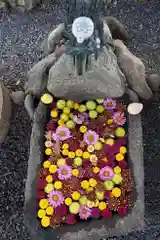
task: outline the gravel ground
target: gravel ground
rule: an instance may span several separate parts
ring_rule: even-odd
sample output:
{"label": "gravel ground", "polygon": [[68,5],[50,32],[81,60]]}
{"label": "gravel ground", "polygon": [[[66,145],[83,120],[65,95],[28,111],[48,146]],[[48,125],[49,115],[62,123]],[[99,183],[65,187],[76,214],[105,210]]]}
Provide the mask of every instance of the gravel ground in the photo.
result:
{"label": "gravel ground", "polygon": [[[0,80],[8,87],[12,89],[22,89],[25,79],[26,73],[43,55],[41,46],[44,38],[54,24],[60,21],[63,10],[55,1],[53,5],[48,5],[46,9],[42,6],[28,13],[24,13],[14,10],[10,13],[4,12],[0,12],[0,56],[3,56],[0,60]],[[13,105],[13,116],[8,137],[6,141],[0,149],[0,240],[29,240],[28,234],[23,223],[24,185],[25,185],[29,147],[29,139],[31,131],[31,123],[23,106],[17,107]],[[145,178],[145,208],[147,228],[145,232],[136,232],[130,235],[126,238],[113,238],[116,239],[135,239],[147,240],[156,239],[160,232],[160,176],[159,172],[160,166],[159,138],[160,134],[160,128],[158,127],[160,122],[160,95],[157,94],[150,102],[146,103],[142,118],[144,131],[144,150]],[[108,13],[118,17],[126,26],[133,40],[130,46],[133,52],[143,59],[149,72],[160,72],[160,48],[159,43],[160,19],[159,15],[160,11],[160,4],[159,0],[146,1],[138,4],[133,0],[120,0],[109,8]]]}

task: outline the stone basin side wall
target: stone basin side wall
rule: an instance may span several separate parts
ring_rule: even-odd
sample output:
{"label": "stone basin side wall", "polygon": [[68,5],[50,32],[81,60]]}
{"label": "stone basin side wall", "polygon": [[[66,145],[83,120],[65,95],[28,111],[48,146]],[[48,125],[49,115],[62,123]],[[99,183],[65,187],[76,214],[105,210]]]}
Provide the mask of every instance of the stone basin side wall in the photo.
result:
{"label": "stone basin side wall", "polygon": [[0,0],[0,8],[7,8],[9,7],[16,8],[18,7],[23,8],[27,10],[29,10],[36,6],[38,4],[48,3],[50,1],[48,0]]}

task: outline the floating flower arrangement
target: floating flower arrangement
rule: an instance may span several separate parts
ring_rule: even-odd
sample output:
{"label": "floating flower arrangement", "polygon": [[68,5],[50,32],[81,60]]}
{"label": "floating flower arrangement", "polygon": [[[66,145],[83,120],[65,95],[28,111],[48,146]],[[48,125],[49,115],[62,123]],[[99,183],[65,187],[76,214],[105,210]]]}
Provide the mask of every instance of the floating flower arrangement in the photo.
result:
{"label": "floating flower arrangement", "polygon": [[45,131],[45,152],[43,161],[38,176],[38,194],[37,215],[43,228],[52,227],[56,227],[65,224],[75,224],[79,221],[91,219],[111,218],[115,212],[121,216],[127,215],[127,211],[131,204],[132,178],[131,172],[128,165],[127,158],[126,131],[126,120],[125,113],[126,109],[124,104],[118,100],[110,99],[98,99],[94,101],[89,101],[81,103],[68,100],[54,100],[52,96],[48,94],[44,94],[41,99],[43,103],[49,104],[50,108],[50,119]]}

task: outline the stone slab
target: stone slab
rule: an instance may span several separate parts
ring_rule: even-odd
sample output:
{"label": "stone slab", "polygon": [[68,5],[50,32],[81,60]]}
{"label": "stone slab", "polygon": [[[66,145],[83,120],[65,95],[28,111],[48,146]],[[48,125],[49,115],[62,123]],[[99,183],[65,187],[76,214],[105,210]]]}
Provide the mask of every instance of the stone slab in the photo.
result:
{"label": "stone slab", "polygon": [[54,229],[42,229],[37,218],[37,202],[36,195],[37,197],[36,178],[37,172],[40,168],[40,164],[43,158],[44,140],[44,129],[47,122],[48,110],[46,106],[40,103],[37,109],[33,125],[31,137],[30,148],[30,155],[28,165],[28,172],[25,193],[25,206],[24,210],[25,216],[25,223],[27,226],[32,240],[36,239],[41,240],[98,240],[105,238],[125,235],[133,231],[138,230],[143,230],[145,226],[144,219],[144,179],[143,156],[143,147],[142,130],[141,117],[140,115],[128,117],[128,146],[129,150],[128,157],[134,179],[133,204],[132,208],[126,217],[122,218],[118,216],[113,217],[113,219],[109,220],[104,219],[102,220],[93,220],[90,222],[85,222],[79,223],[73,227],[74,226],[67,226],[67,225]]}

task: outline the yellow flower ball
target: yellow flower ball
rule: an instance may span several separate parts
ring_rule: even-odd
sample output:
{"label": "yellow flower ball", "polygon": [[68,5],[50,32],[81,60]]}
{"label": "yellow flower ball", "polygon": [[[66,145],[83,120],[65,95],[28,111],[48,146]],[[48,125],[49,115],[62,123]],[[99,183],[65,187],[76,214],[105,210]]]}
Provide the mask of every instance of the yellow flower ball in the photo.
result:
{"label": "yellow flower ball", "polygon": [[99,205],[99,200],[97,198],[96,201],[94,203],[94,207],[98,207]]}
{"label": "yellow flower ball", "polygon": [[50,223],[50,218],[48,216],[44,216],[41,221],[41,225],[44,227],[49,227]]}
{"label": "yellow flower ball", "polygon": [[74,103],[74,109],[77,110],[79,109],[80,105],[78,103]]}
{"label": "yellow flower ball", "polygon": [[42,209],[46,209],[47,208],[49,204],[48,205],[48,200],[46,199],[41,199],[39,203],[39,207]]}
{"label": "yellow flower ball", "polygon": [[123,179],[120,173],[118,174],[114,174],[113,178],[112,176],[112,181],[116,184],[118,185],[122,183]]}
{"label": "yellow flower ball", "polygon": [[68,107],[64,107],[63,109],[63,113],[68,114],[70,113],[70,108]]}
{"label": "yellow flower ball", "polygon": [[72,199],[68,197],[68,198],[65,199],[65,205],[70,206],[72,202]]}
{"label": "yellow flower ball", "polygon": [[88,193],[93,191],[95,189],[92,187],[88,187],[90,188],[86,189],[87,194]]}
{"label": "yellow flower ball", "polygon": [[120,152],[121,154],[125,154],[127,151],[126,147],[125,146],[121,146],[120,148]]}
{"label": "yellow flower ball", "polygon": [[58,125],[60,126],[64,126],[65,124],[63,120],[61,119],[59,120],[58,121]]}
{"label": "yellow flower ball", "polygon": [[97,174],[98,173],[100,172],[100,168],[96,167],[93,167],[93,173]]}
{"label": "yellow flower ball", "polygon": [[115,166],[117,167],[114,167],[114,173],[118,174],[121,173],[121,168],[119,166]]}
{"label": "yellow flower ball", "polygon": [[51,113],[50,114],[52,118],[57,118],[58,116],[58,111],[55,109],[51,110]]}
{"label": "yellow flower ball", "polygon": [[82,196],[81,198],[80,196],[79,203],[82,205],[86,205],[87,203],[87,197],[86,196]]}
{"label": "yellow flower ball", "polygon": [[83,157],[85,159],[91,158],[90,157],[90,153],[88,152],[83,152],[82,158]]}
{"label": "yellow flower ball", "polygon": [[66,123],[66,127],[70,129],[74,129],[75,125],[74,121],[72,120],[68,120]]}
{"label": "yellow flower ball", "polygon": [[105,208],[106,210],[107,204],[104,202],[100,202],[99,204],[99,208],[102,212]]}
{"label": "yellow flower ball", "polygon": [[79,170],[77,169],[73,169],[72,172],[72,176],[78,177],[79,174]]}
{"label": "yellow flower ball", "polygon": [[92,120],[93,119],[97,118],[98,114],[95,110],[91,110],[90,112],[89,110],[89,116]]}
{"label": "yellow flower ball", "polygon": [[108,119],[107,122],[108,125],[110,125],[114,122],[113,121],[112,119]]}
{"label": "yellow flower ball", "polygon": [[69,152],[68,149],[64,149],[63,148],[62,153],[64,156],[68,156]]}
{"label": "yellow flower ball", "polygon": [[80,196],[81,196],[79,192],[76,191],[72,193],[72,199],[76,201],[79,200]]}
{"label": "yellow flower ball", "polygon": [[45,188],[44,191],[49,194],[49,193],[53,191],[54,187],[55,186],[51,183],[48,183]]}
{"label": "yellow flower ball", "polygon": [[67,105],[69,108],[73,108],[74,106],[74,101],[70,100],[67,101]]}
{"label": "yellow flower ball", "polygon": [[98,139],[103,143],[105,143],[105,139],[103,138]]}
{"label": "yellow flower ball", "polygon": [[115,187],[112,191],[112,196],[117,197],[117,198],[121,196],[121,189],[117,187]]}
{"label": "yellow flower ball", "polygon": [[96,155],[95,154],[91,154],[90,157],[90,161],[93,162],[97,161],[98,159]]}
{"label": "yellow flower ball", "polygon": [[82,166],[82,158],[80,157],[75,157],[74,160],[74,164],[77,166]]}
{"label": "yellow flower ball", "polygon": [[74,214],[78,214],[80,206],[81,205],[77,202],[72,202],[70,206],[69,205],[69,209],[70,213]]}
{"label": "yellow flower ball", "polygon": [[45,154],[49,156],[50,155],[52,154],[52,149],[51,148],[47,148],[46,147]]}
{"label": "yellow flower ball", "polygon": [[49,161],[44,161],[43,166],[45,168],[49,168],[51,166],[51,162]]}
{"label": "yellow flower ball", "polygon": [[46,93],[42,95],[41,100],[44,104],[48,104],[52,103],[53,99],[53,98],[50,94]]}
{"label": "yellow flower ball", "polygon": [[122,161],[124,159],[124,155],[120,153],[116,154],[116,160],[118,161]]}
{"label": "yellow flower ball", "polygon": [[75,152],[69,152],[68,155],[68,157],[72,159],[75,158]]}
{"label": "yellow flower ball", "polygon": [[88,189],[89,187],[90,186],[88,181],[87,180],[83,180],[81,183],[81,187],[84,189]]}
{"label": "yellow flower ball", "polygon": [[99,140],[94,146],[96,151],[97,149],[98,151],[102,149],[103,145]]}
{"label": "yellow flower ball", "polygon": [[102,104],[104,101],[104,99],[96,99],[97,103]]}
{"label": "yellow flower ball", "polygon": [[57,166],[52,164],[49,168],[49,172],[52,173],[58,172],[57,171]]}
{"label": "yellow flower ball", "polygon": [[89,179],[89,183],[91,187],[95,187],[97,185],[97,181],[95,179],[91,178]]}
{"label": "yellow flower ball", "polygon": [[95,203],[93,201],[87,200],[87,205],[89,208],[93,208]]}
{"label": "yellow flower ball", "polygon": [[102,105],[98,105],[96,108],[96,111],[99,113],[103,113],[104,111],[104,107]]}
{"label": "yellow flower ball", "polygon": [[52,183],[53,179],[52,175],[48,175],[46,178],[46,180],[48,183]]}
{"label": "yellow flower ball", "polygon": [[55,181],[54,186],[57,190],[60,189],[62,189],[62,182],[60,181]]}
{"label": "yellow flower ball", "polygon": [[110,138],[109,137],[106,141],[106,145],[107,144],[111,146],[114,144],[114,139]]}
{"label": "yellow flower ball", "polygon": [[69,148],[69,144],[65,143],[62,145],[62,149],[68,149]]}
{"label": "yellow flower ball", "polygon": [[88,129],[87,128],[86,126],[82,125],[79,129],[80,132],[82,133],[86,133]]}
{"label": "yellow flower ball", "polygon": [[57,101],[57,105],[58,109],[63,109],[66,105],[66,104],[65,100],[61,99]]}
{"label": "yellow flower ball", "polygon": [[87,151],[91,153],[94,152],[95,149],[93,145],[89,145],[87,148]]}
{"label": "yellow flower ball", "polygon": [[83,112],[85,112],[87,108],[86,107],[85,105],[81,104],[78,109],[78,111],[82,113]]}
{"label": "yellow flower ball", "polygon": [[81,149],[77,149],[75,153],[77,157],[81,157],[83,155],[83,151]]}
{"label": "yellow flower ball", "polygon": [[44,209],[40,209],[38,212],[38,216],[39,218],[43,218],[46,214],[46,211]]}
{"label": "yellow flower ball", "polygon": [[124,137],[125,136],[125,132],[124,128],[120,127],[118,127],[115,131],[115,135],[118,137]]}
{"label": "yellow flower ball", "polygon": [[64,121],[65,122],[67,122],[69,119],[69,115],[68,115],[64,113],[63,112],[60,116],[60,119]]}
{"label": "yellow flower ball", "polygon": [[104,192],[102,191],[96,191],[96,195],[98,200],[103,200],[104,198]]}
{"label": "yellow flower ball", "polygon": [[53,207],[51,206],[49,206],[46,210],[46,214],[49,215],[53,215],[54,211]]}
{"label": "yellow flower ball", "polygon": [[58,158],[57,165],[59,167],[64,166],[66,164],[66,160],[64,158],[60,158],[59,160]]}

